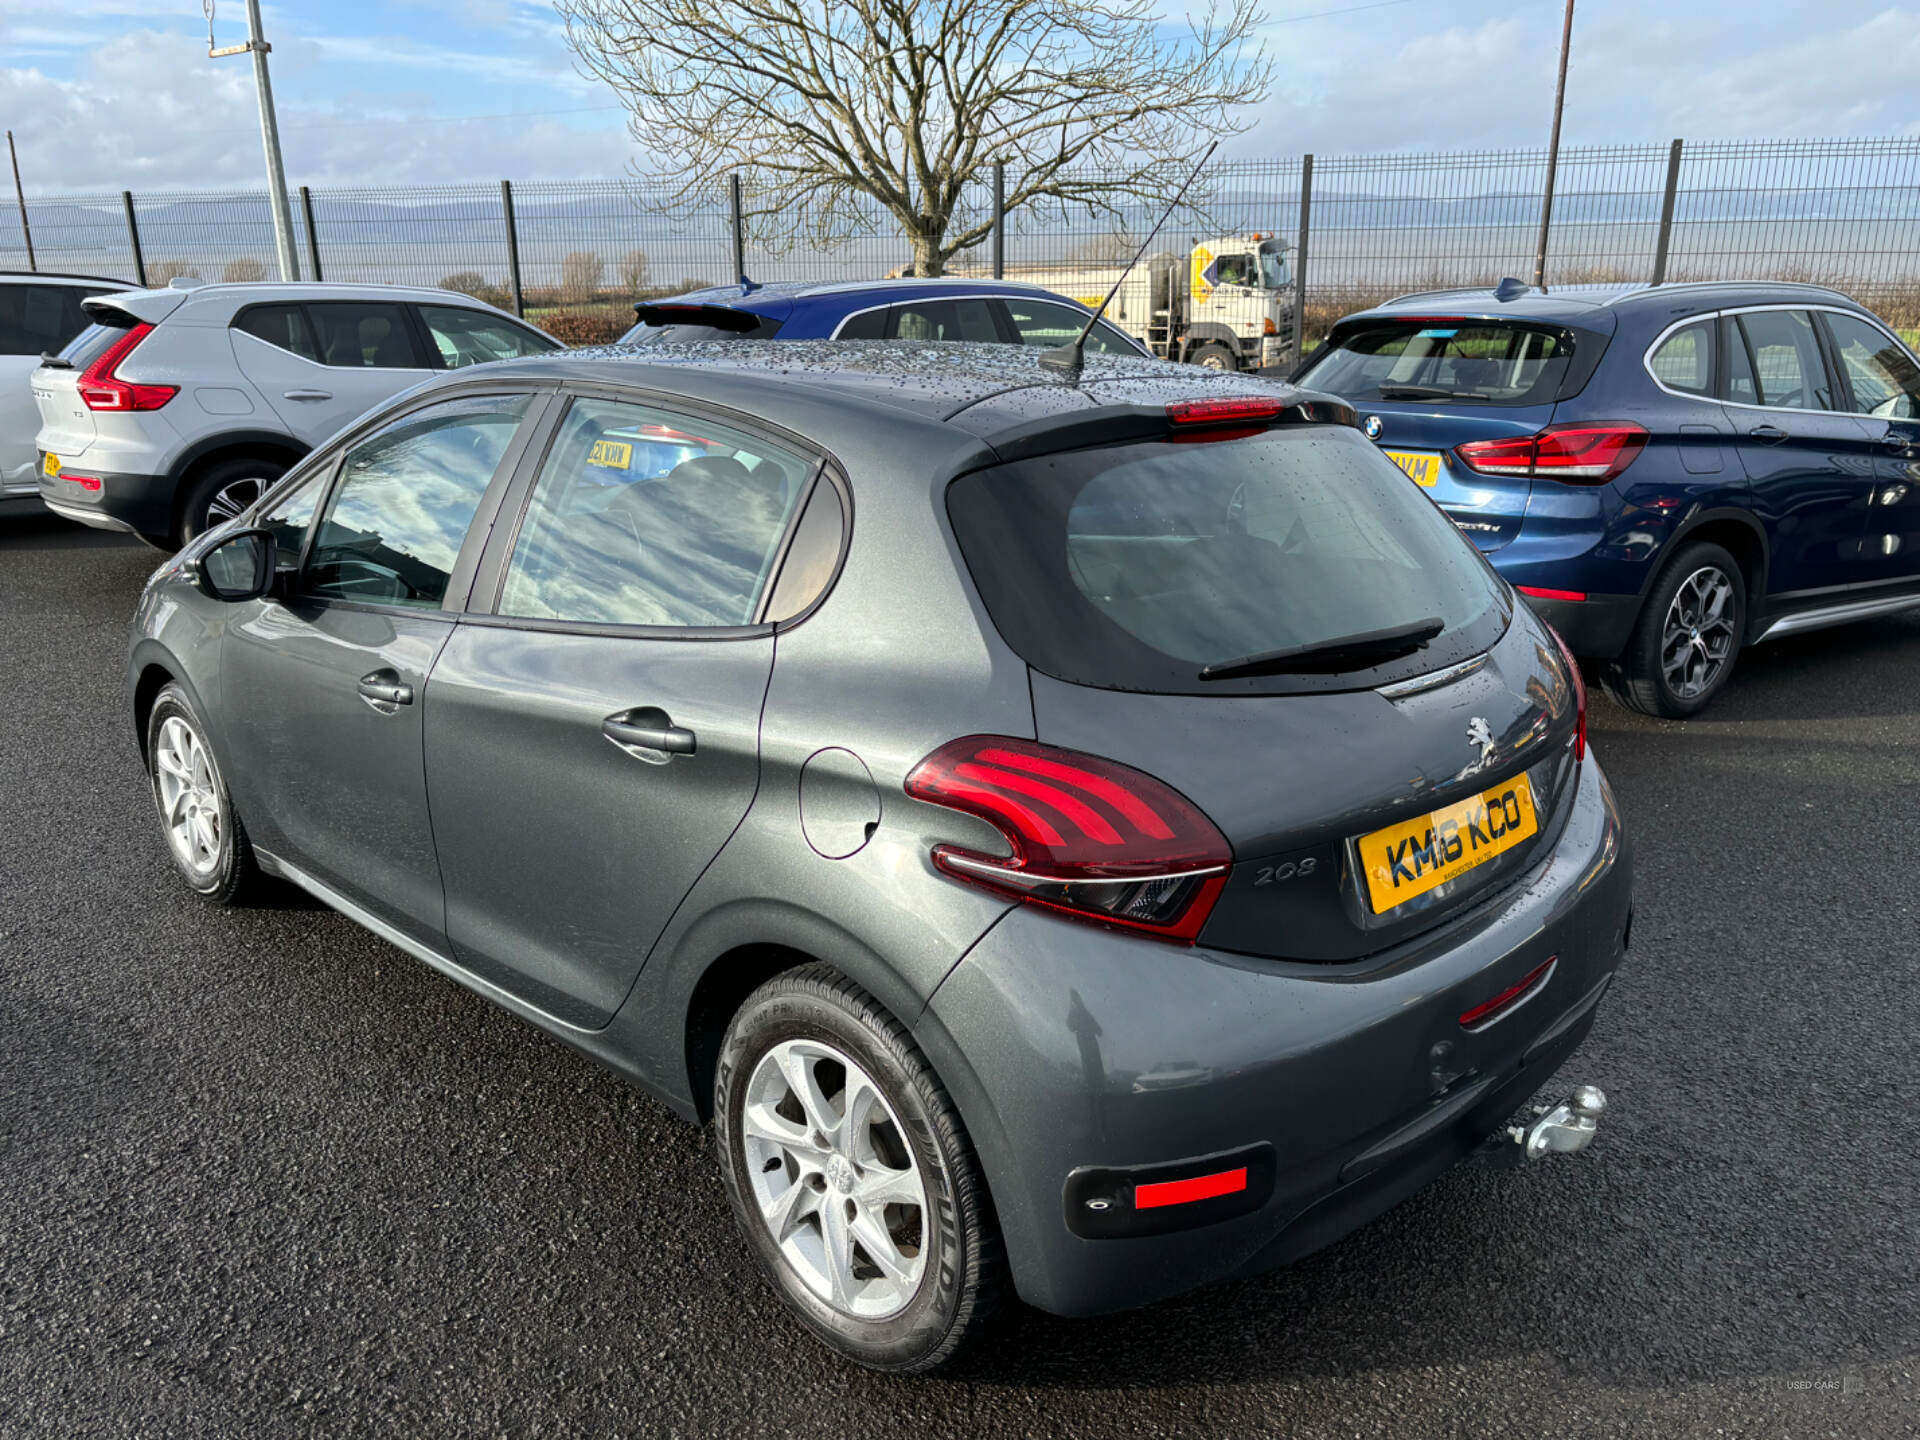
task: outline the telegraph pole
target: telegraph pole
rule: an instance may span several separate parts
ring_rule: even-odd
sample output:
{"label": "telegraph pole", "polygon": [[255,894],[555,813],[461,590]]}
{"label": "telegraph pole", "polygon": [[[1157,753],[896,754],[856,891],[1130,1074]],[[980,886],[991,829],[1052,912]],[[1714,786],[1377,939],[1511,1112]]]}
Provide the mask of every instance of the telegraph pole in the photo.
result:
{"label": "telegraph pole", "polygon": [[279,269],[282,281],[298,281],[301,277],[292,223],[267,58],[271,48],[263,38],[259,0],[247,0],[249,39],[244,45],[216,48],[213,43],[214,0],[205,0],[204,7],[209,26],[209,58],[251,52],[253,57]]}
{"label": "telegraph pole", "polygon": [[1537,288],[1545,288],[1545,270],[1560,144],[1564,100],[1575,0],[1566,0],[1544,191],[1532,284]]}

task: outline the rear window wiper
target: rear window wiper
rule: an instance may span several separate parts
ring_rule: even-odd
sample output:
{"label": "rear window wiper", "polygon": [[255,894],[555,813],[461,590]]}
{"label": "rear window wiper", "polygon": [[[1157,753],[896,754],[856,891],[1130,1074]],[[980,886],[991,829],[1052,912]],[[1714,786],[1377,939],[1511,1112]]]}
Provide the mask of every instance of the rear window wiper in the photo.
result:
{"label": "rear window wiper", "polygon": [[1344,636],[1311,644],[1281,648],[1210,664],[1197,673],[1200,680],[1209,681],[1279,673],[1335,673],[1364,664],[1376,664],[1422,648],[1446,628],[1440,617],[1427,617],[1407,624]]}
{"label": "rear window wiper", "polygon": [[1377,387],[1379,397],[1388,400],[1450,399],[1457,400],[1493,400],[1493,396],[1485,392],[1452,390],[1435,386],[1386,384]]}

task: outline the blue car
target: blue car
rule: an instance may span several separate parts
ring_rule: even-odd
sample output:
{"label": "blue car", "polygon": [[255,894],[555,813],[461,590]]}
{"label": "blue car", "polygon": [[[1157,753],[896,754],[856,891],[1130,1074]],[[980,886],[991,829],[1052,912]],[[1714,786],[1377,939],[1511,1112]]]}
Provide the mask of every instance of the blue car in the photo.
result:
{"label": "blue car", "polygon": [[1698,713],[1726,683],[1742,645],[1920,605],[1920,364],[1892,332],[1858,303],[1831,289],[1775,283],[1722,283],[1536,290],[1508,280],[1496,289],[1413,294],[1343,319],[1294,373],[1296,382],[1352,401],[1366,430],[1598,672],[1617,701],[1648,713],[1678,718]]}
{"label": "blue car", "polygon": [[[685,343],[732,339],[814,339],[948,341],[1017,344],[1052,348],[1070,342],[1084,326],[1091,311],[1074,301],[1035,286],[1006,281],[958,278],[906,279],[859,282],[779,282],[709,288],[635,305],[637,324],[621,339],[623,344]],[[1146,349],[1105,321],[1096,324],[1086,343],[1089,352],[1143,355]]]}

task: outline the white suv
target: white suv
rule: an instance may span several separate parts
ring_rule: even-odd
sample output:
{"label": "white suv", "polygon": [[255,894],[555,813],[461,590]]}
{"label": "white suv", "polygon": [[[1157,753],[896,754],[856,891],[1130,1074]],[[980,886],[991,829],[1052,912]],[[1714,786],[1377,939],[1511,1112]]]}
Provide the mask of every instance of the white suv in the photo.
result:
{"label": "white suv", "polygon": [[132,291],[83,302],[94,324],[31,376],[40,417],[38,491],[49,510],[88,525],[131,532],[167,550],[241,511],[302,456],[370,408],[442,370],[559,349],[560,342],[514,317],[463,295],[433,289],[333,284],[246,283]]}
{"label": "white suv", "polygon": [[0,272],[0,513],[25,507],[42,514],[35,477],[37,461],[35,435],[39,425],[29,379],[44,354],[57,354],[85,329],[89,322],[80,305],[84,298],[125,290],[126,282],[91,276],[30,272]]}

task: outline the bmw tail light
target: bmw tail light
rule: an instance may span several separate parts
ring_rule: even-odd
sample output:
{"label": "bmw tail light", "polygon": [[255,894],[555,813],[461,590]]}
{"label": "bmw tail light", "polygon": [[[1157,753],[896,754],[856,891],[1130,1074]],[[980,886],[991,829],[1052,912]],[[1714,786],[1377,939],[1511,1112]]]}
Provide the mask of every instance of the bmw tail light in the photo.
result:
{"label": "bmw tail light", "polygon": [[932,860],[946,874],[997,893],[1093,922],[1120,926],[1192,944],[1224,887],[1232,851],[1215,825],[1185,797],[1149,775],[1101,758],[1008,737],[975,735],[953,741],[930,754],[908,775],[904,790],[913,798],[978,817],[998,829],[1011,853],[1001,857],[946,844],[934,846]]}
{"label": "bmw tail light", "polygon": [[78,395],[89,409],[96,411],[149,411],[161,409],[178,393],[178,386],[127,382],[116,375],[117,368],[153,330],[153,324],[141,323],[132,327],[82,373],[77,382]]}
{"label": "bmw tail light", "polygon": [[1566,664],[1577,705],[1577,718],[1575,738],[1575,761],[1584,760],[1587,750],[1587,694],[1584,680],[1575,657],[1558,631],[1548,626]]}
{"label": "bmw tail light", "polygon": [[1467,442],[1455,448],[1454,454],[1469,470],[1488,475],[1549,479],[1576,485],[1603,485],[1624,471],[1639,455],[1650,437],[1644,428],[1630,421],[1554,425],[1532,435]]}

